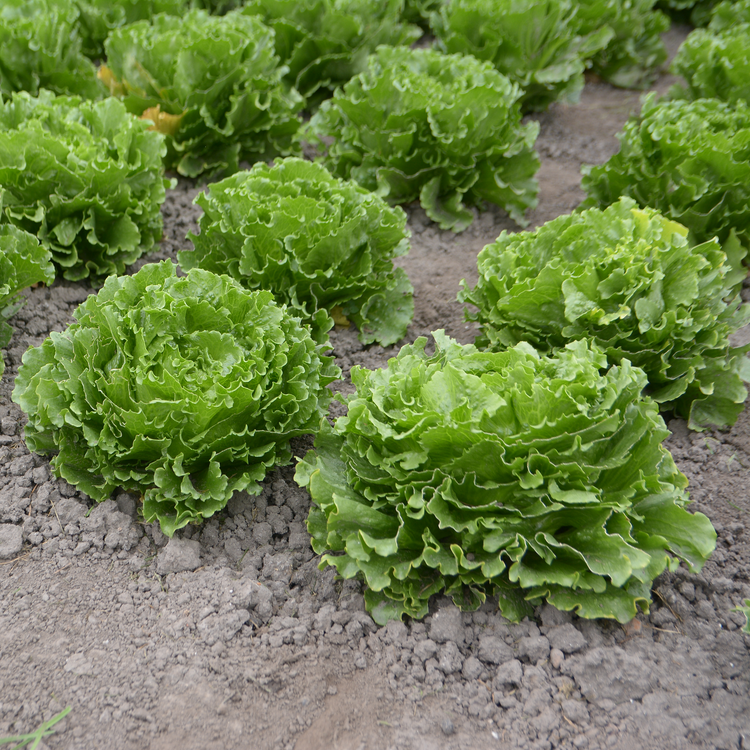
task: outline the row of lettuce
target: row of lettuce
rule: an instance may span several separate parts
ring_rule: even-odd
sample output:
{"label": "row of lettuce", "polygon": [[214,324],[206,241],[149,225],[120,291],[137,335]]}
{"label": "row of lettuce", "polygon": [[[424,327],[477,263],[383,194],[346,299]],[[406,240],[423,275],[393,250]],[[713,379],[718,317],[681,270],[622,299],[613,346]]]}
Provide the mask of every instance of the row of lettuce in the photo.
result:
{"label": "row of lettuce", "polygon": [[[242,24],[241,15],[262,21],[275,32],[272,44],[281,67],[281,77],[307,100],[319,101],[363,69],[366,58],[379,45],[411,45],[428,29],[442,52],[469,54],[492,63],[524,89],[524,108],[539,109],[556,98],[569,98],[580,92],[584,67],[590,67],[609,83],[630,88],[648,86],[668,56],[660,35],[670,26],[670,19],[649,0],[441,0],[387,0],[378,4],[360,0],[125,0],[113,4],[105,0],[4,0],[0,13],[0,90],[5,94],[22,89],[34,93],[41,87],[65,94],[101,96],[93,61],[107,60],[108,66],[127,78],[132,71],[123,66],[123,52],[130,46],[145,42],[144,29],[153,26],[153,17],[161,13],[205,25],[210,31],[199,44],[204,55],[214,57],[223,46],[211,26],[221,27],[225,38],[234,32],[260,35],[256,28]],[[702,0],[695,10],[706,19],[715,2]],[[222,48],[230,65],[242,64],[234,49]],[[195,9],[217,15],[229,11],[227,19],[209,21]],[[146,67],[158,82],[167,62],[159,60],[155,70]],[[718,15],[732,15],[732,2],[723,0]],[[666,10],[685,6],[684,0],[667,0]],[[198,40],[188,39],[188,47]]]}
{"label": "row of lettuce", "polygon": [[[31,450],[52,454],[55,471],[98,501],[120,486],[142,493],[145,520],[158,520],[167,534],[217,513],[238,489],[256,493],[269,468],[291,461],[290,439],[317,432],[316,448],[298,465],[296,477],[316,502],[308,522],[315,549],[344,576],[364,576],[369,607],[378,621],[426,614],[429,595],[445,590],[463,607],[475,607],[494,592],[506,617],[521,618],[543,600],[588,617],[630,618],[648,605],[652,580],[682,560],[697,571],[714,548],[716,535],[704,515],[687,513],[686,480],[662,445],[667,432],[659,408],[683,415],[694,429],[734,424],[746,396],[747,347],[732,347],[728,337],[750,319],[739,295],[748,240],[746,158],[750,122],[744,102],[647,101],[641,116],[626,125],[620,154],[585,177],[591,209],[552,221],[537,231],[502,236],[479,256],[479,283],[461,293],[483,330],[477,346],[461,346],[438,332],[432,356],[421,338],[376,373],[354,368],[348,415],[328,425],[329,385],[341,374],[326,353],[332,319],[356,323],[363,343],[393,344],[404,336],[413,312],[410,282],[392,260],[409,249],[404,212],[387,204],[420,199],[434,219],[457,230],[470,223],[469,205],[491,199],[519,220],[536,198],[536,123],[521,124],[520,89],[485,61],[428,50],[381,47],[358,75],[313,115],[309,131],[329,147],[321,165],[290,157],[233,174],[196,199],[204,210],[194,248],[179,255],[183,278],[171,262],[146,266],[134,276],[117,276],[158,240],[165,189],[164,166],[195,163],[175,134],[205,145],[200,116],[176,115],[142,96],[146,120],[134,118],[118,71],[104,76],[126,102],[16,93],[1,106],[2,265],[5,316],[15,310],[17,290],[36,281],[50,282],[56,269],[72,280],[109,278],[75,313],[77,322],[25,354],[12,396],[30,417],[25,436]],[[227,141],[196,172],[235,171],[249,153],[231,139],[240,125],[263,121],[280,101],[268,90],[229,98],[231,116],[221,123]],[[272,154],[270,129],[260,125],[248,139],[253,160]],[[150,49],[157,59],[173,58],[187,26]],[[158,16],[152,27],[178,28],[179,18]],[[260,46],[252,60],[274,57],[270,46]],[[145,75],[138,57],[130,56],[132,70]],[[196,10],[184,17],[210,20]]]}

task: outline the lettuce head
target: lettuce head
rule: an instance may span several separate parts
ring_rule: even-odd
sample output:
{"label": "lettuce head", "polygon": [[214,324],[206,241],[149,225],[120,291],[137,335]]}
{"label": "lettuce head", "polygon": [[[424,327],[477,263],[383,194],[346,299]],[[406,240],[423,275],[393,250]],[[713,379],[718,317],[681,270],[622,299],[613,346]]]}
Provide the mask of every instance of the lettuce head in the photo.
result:
{"label": "lettuce head", "polygon": [[746,355],[750,346],[733,348],[728,336],[750,321],[750,305],[743,305],[737,289],[747,271],[740,265],[744,253],[735,238],[726,244],[728,256],[716,240],[693,245],[685,228],[652,210],[639,208],[631,199],[623,199],[603,211],[594,209],[555,219],[535,231],[513,234],[503,232],[495,243],[484,248],[478,256],[479,279],[475,289],[461,293],[460,299],[478,307],[468,317],[481,323],[482,337],[478,343],[498,350],[524,340],[545,351],[561,347],[574,340],[591,339],[599,345],[613,364],[627,360],[641,368],[648,378],[648,392],[662,409],[674,411],[696,429],[734,424],[748,394],[743,383],[750,380],[750,361]]}
{"label": "lettuce head", "polygon": [[202,10],[191,10],[180,17],[161,14],[149,19],[114,30],[105,43],[107,65],[100,68],[99,74],[114,95],[121,97],[129,111],[143,118],[167,137],[166,165],[189,177],[229,175],[238,170],[240,160],[253,162],[291,153],[297,148],[293,140],[299,126],[298,112],[304,104],[300,95],[281,80],[286,70],[280,65],[274,46],[274,32],[257,18],[232,12],[224,16],[213,16]]}
{"label": "lettuce head", "polygon": [[365,68],[368,55],[379,45],[409,45],[422,35],[417,27],[404,23],[401,18],[403,0],[388,0],[374,4],[371,0],[247,0],[241,12],[258,16],[275,31],[276,50],[282,63],[288,66],[287,80],[313,105],[330,96],[338,85],[342,85]]}
{"label": "lettuce head", "polygon": [[257,493],[268,469],[291,461],[290,439],[315,430],[331,399],[327,385],[340,373],[299,320],[274,302],[270,292],[247,291],[230,278],[197,269],[179,278],[171,261],[146,265],[134,276],[110,277],[98,294],[90,296],[75,312],[76,322],[25,353],[12,397],[29,416],[25,438],[30,451],[54,454],[51,463],[55,472],[97,501],[106,500],[118,486],[143,494],[143,514],[147,521],[158,520],[167,536],[190,522],[198,522],[222,509],[237,489]]}
{"label": "lettuce head", "polygon": [[0,95],[7,96],[18,91],[25,91],[36,96],[43,88],[58,94],[76,95],[93,99],[101,98],[105,92],[96,76],[96,69],[82,52],[82,40],[79,34],[79,10],[72,0],[1,0],[0,5]]}
{"label": "lettuce head", "polygon": [[524,342],[497,354],[459,345],[439,331],[435,333],[436,353],[428,355],[424,338],[405,348],[381,370],[351,369],[356,392],[347,399],[348,414],[337,419],[334,427],[323,421],[314,449],[297,466],[296,481],[309,489],[314,503],[307,521],[314,550],[344,578],[361,577],[366,585],[365,602],[377,623],[404,616],[425,617],[432,594],[449,594],[460,608],[476,609],[488,595],[497,595],[502,615],[515,621],[534,612],[532,607],[545,601],[586,618],[610,617],[624,623],[636,615],[638,606],[647,611],[652,580],[667,568],[674,569],[681,559],[697,571],[715,547],[716,534],[706,516],[687,512],[686,480],[661,442],[669,434],[653,401],[641,395],[647,377],[627,360],[610,367],[601,348],[581,339],[546,357]]}
{"label": "lettuce head", "polygon": [[701,99],[717,99],[733,105],[739,102],[750,105],[750,23],[738,15],[737,20],[720,30],[706,29],[697,29],[690,33],[679,49],[671,65],[671,71],[685,79],[686,85],[676,85],[669,92],[672,98]]}
{"label": "lettuce head", "polygon": [[465,55],[443,55],[435,50],[381,47],[370,57],[367,69],[337,91],[314,115],[307,132],[326,152],[322,161],[337,177],[350,178],[394,204],[405,203],[419,199],[428,216],[444,228],[462,231],[474,221],[470,207],[488,201],[504,208],[516,222],[524,222],[523,212],[537,204],[538,183],[534,177],[540,162],[533,146],[539,129],[538,122],[522,124],[518,100],[521,90],[487,63]]}
{"label": "lettuce head", "polygon": [[554,101],[577,103],[584,84],[583,72],[589,67],[592,56],[607,45],[615,32],[608,26],[599,24],[581,34],[576,18],[576,4],[566,0],[452,0],[443,4],[439,13],[432,15],[432,27],[441,49],[446,52],[467,54],[492,63],[498,71],[520,86],[522,93],[520,101],[523,111],[543,111]]}
{"label": "lettuce head", "polygon": [[151,249],[162,233],[161,207],[169,181],[164,178],[164,137],[127,112],[123,104],[112,97],[94,103],[74,97],[57,97],[44,90],[37,98],[21,92],[0,103],[0,223],[13,224],[37,236],[64,277],[70,280],[90,279],[97,284],[110,274],[123,273],[126,267]]}
{"label": "lettuce head", "polygon": [[588,196],[581,207],[606,207],[624,196],[632,197],[641,207],[650,207],[687,227],[695,241],[701,243],[716,237],[724,244],[734,231],[746,249],[750,243],[750,105],[739,100],[732,105],[713,99],[660,101],[650,93],[644,100],[640,116],[631,117],[618,135],[621,150],[602,165],[585,167],[582,185]]}
{"label": "lettuce head", "polygon": [[402,338],[413,315],[413,288],[402,268],[393,268],[393,259],[409,250],[405,213],[399,207],[391,208],[381,198],[354,183],[333,177],[323,166],[289,156],[272,166],[257,164],[249,171],[238,173],[210,186],[207,193],[200,194],[195,201],[203,210],[199,235],[189,234],[195,249],[178,254],[182,268],[198,267],[230,275],[247,288],[271,290],[276,300],[287,305],[322,334],[333,325],[328,312],[355,322],[360,331],[360,340],[365,344],[376,341],[386,347]]}

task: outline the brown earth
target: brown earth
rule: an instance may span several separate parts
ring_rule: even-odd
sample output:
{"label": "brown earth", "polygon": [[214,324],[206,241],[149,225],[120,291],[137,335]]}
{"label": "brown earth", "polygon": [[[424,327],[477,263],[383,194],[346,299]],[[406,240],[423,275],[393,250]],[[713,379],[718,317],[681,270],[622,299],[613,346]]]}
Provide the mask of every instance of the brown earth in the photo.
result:
{"label": "brown earth", "polygon": [[[69,705],[71,712],[38,748],[190,750],[374,750],[552,748],[683,750],[750,747],[750,637],[741,633],[744,617],[732,609],[750,594],[750,411],[728,432],[690,433],[682,420],[671,420],[669,446],[691,483],[692,508],[708,514],[720,534],[717,551],[699,576],[682,569],[656,580],[653,610],[624,627],[608,621],[584,621],[544,606],[533,620],[514,625],[502,619],[490,602],[475,613],[462,613],[438,598],[425,621],[378,628],[364,611],[359,583],[335,581],[331,571],[318,571],[304,524],[310,497],[294,485],[290,466],[274,472],[258,497],[237,496],[225,511],[198,528],[179,532],[181,559],[198,554],[185,572],[171,573],[164,535],[138,518],[136,498],[125,493],[97,507],[68,484],[51,478],[46,460],[29,454],[20,436],[24,417],[9,397],[23,350],[71,322],[70,314],[89,292],[84,286],[58,282],[53,288],[32,290],[26,307],[11,321],[16,329],[0,391],[0,525],[23,529],[20,552],[0,563],[0,736],[27,732]],[[534,227],[574,208],[582,198],[580,164],[602,162],[618,148],[614,135],[639,104],[639,95],[589,80],[578,106],[556,105],[540,117],[541,203],[529,217]],[[440,328],[465,343],[475,335],[456,299],[460,279],[476,282],[476,254],[503,229],[518,230],[498,209],[485,212],[461,235],[439,231],[418,207],[408,207],[413,240],[411,253],[400,262],[414,283],[416,312],[407,340]],[[164,203],[165,239],[153,259],[173,256],[199,215],[190,202],[199,189],[183,180]],[[354,331],[334,331],[331,340],[340,366],[381,367],[397,348],[361,347]],[[666,36],[673,51],[686,33],[678,27]],[[664,92],[672,81],[663,75],[656,88]]]}

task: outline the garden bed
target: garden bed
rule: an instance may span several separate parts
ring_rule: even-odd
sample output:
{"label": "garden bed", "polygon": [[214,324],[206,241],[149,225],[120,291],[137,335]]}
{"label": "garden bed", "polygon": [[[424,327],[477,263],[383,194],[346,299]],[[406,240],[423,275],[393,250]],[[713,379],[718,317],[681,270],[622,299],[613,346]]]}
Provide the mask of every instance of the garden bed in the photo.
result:
{"label": "garden bed", "polygon": [[[332,569],[319,571],[304,523],[310,496],[293,482],[293,466],[272,473],[259,496],[235,495],[227,509],[199,527],[183,529],[171,547],[155,525],[139,521],[137,497],[123,493],[96,507],[72,487],[51,477],[47,461],[29,454],[21,437],[24,416],[9,398],[23,351],[70,323],[72,310],[91,292],[86,285],[61,281],[29,292],[27,306],[16,315],[0,393],[0,548],[11,552],[0,564],[0,736],[29,731],[67,706],[73,709],[45,742],[48,747],[133,749],[384,750],[391,748],[642,748],[646,750],[750,747],[750,637],[740,631],[745,618],[733,608],[750,594],[750,411],[745,411],[730,431],[689,432],[682,420],[668,418],[670,448],[680,469],[690,478],[691,508],[707,514],[718,531],[717,550],[699,576],[681,568],[656,580],[652,610],[625,626],[609,621],[585,621],[544,606],[532,622],[507,623],[489,600],[477,613],[461,613],[447,600],[435,599],[426,620],[378,628],[365,611],[359,583],[336,581]],[[580,164],[602,162],[618,149],[614,135],[639,103],[639,95],[589,80],[578,106],[555,105],[540,117],[541,201],[529,218],[534,227],[575,208],[581,199]],[[400,261],[415,286],[415,315],[407,341],[439,328],[464,343],[476,334],[455,299],[461,279],[476,283],[476,254],[504,229],[518,229],[500,210],[485,211],[462,235],[439,230],[418,207],[409,206],[412,251]],[[159,251],[142,262],[175,256],[200,213],[191,203],[200,188],[182,179],[164,203],[165,235]],[[332,331],[333,351],[345,374],[339,389],[347,393],[350,366],[382,367],[398,348],[362,347],[353,329]],[[687,32],[678,27],[666,35],[672,53]],[[672,80],[663,75],[656,88],[665,92]],[[294,450],[301,456],[312,442],[299,441]]]}

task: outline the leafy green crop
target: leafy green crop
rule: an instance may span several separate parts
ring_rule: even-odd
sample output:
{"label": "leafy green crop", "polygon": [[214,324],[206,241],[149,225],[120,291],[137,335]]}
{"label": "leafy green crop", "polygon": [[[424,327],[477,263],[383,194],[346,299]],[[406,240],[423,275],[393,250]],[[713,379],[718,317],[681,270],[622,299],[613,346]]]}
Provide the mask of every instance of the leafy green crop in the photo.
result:
{"label": "leafy green crop", "polygon": [[523,111],[542,111],[555,101],[577,102],[584,84],[583,72],[590,64],[590,59],[607,45],[614,33],[609,27],[601,25],[582,36],[575,15],[575,6],[568,0],[452,0],[442,6],[440,13],[433,16],[432,26],[441,49],[449,53],[464,53],[492,63],[497,69],[524,90],[520,100]]}
{"label": "leafy green crop", "polygon": [[24,436],[31,451],[56,454],[51,463],[57,473],[99,502],[109,497],[118,486],[143,493],[145,519],[159,521],[166,535],[221,510],[237,489],[257,493],[268,469],[290,461],[289,439],[314,430],[332,398],[326,387],[340,372],[322,352],[327,344],[315,344],[301,322],[275,303],[270,292],[247,291],[228,277],[196,269],[179,279],[171,262],[146,265],[134,276],[110,277],[98,295],[89,297],[75,312],[77,322],[62,333],[52,333],[41,346],[26,351],[12,397],[30,417]]}
{"label": "leafy green crop", "polygon": [[328,147],[324,163],[337,176],[353,179],[392,203],[405,203],[419,199],[428,216],[445,228],[461,231],[473,221],[473,213],[466,207],[487,200],[504,208],[516,222],[522,223],[525,210],[536,205],[538,157],[533,147],[540,126],[534,122],[522,125],[518,103],[519,89],[487,63],[462,55],[442,55],[434,50],[381,47],[370,57],[367,70],[347,83],[311,118],[310,133],[325,148],[328,136],[336,139]]}
{"label": "leafy green crop", "polygon": [[78,24],[79,33],[83,41],[83,53],[93,59],[101,59],[104,55],[104,41],[113,30],[138,21],[147,20],[157,13],[167,13],[180,16],[187,8],[189,0],[116,0],[73,0],[73,4],[78,6],[80,17]]}
{"label": "leafy green crop", "polygon": [[165,149],[163,136],[148,129],[149,123],[132,118],[120,101],[110,98],[97,102],[86,102],[74,97],[55,97],[49,92],[42,92],[37,99],[20,92],[0,105],[0,223],[12,223],[37,236],[67,279],[78,280],[90,277],[97,282],[104,276],[123,272],[126,266],[150,250],[163,231],[160,209],[169,182],[165,179],[162,159]]}
{"label": "leafy green crop", "polygon": [[330,96],[336,87],[346,82],[365,68],[368,55],[379,45],[409,45],[422,35],[420,30],[401,21],[402,0],[388,0],[378,3],[367,0],[248,0],[241,13],[259,15],[275,32],[276,51],[282,62],[289,67],[287,78],[305,98],[316,103]]}
{"label": "leafy green crop", "polygon": [[348,399],[348,414],[336,420],[334,428],[323,422],[313,450],[297,466],[296,481],[308,487],[314,503],[307,521],[314,549],[346,579],[360,574],[366,583],[365,601],[377,623],[403,616],[424,617],[430,596],[445,591],[460,607],[477,608],[488,594],[497,594],[503,616],[518,621],[544,600],[563,610],[576,610],[582,618],[611,617],[625,623],[637,613],[636,604],[648,611],[651,581],[666,568],[675,569],[679,559],[698,570],[715,546],[716,536],[707,517],[685,511],[687,482],[662,444],[668,432],[653,401],[641,396],[646,376],[626,360],[603,373],[608,361],[602,351],[585,341],[573,342],[553,356],[543,357],[525,342],[501,353],[479,352],[475,347],[458,345],[439,331],[435,335],[436,354],[427,356],[424,338],[405,348],[382,370],[351,369],[357,392]]}
{"label": "leafy green crop", "polygon": [[733,23],[720,31],[698,29],[692,32],[681,46],[672,63],[672,72],[683,77],[688,82],[686,86],[676,85],[670,91],[670,97],[692,99],[713,98],[732,104],[739,102],[750,104],[750,23]]}
{"label": "leafy green crop", "polygon": [[660,35],[670,27],[669,17],[654,9],[654,0],[575,0],[579,32],[584,35],[589,34],[605,25],[613,29],[614,35],[606,47],[595,54],[592,59],[592,68],[595,73],[611,84],[625,88],[648,88],[655,80],[659,67],[667,60],[667,51]]}
{"label": "leafy green crop", "polygon": [[750,246],[750,107],[741,101],[732,106],[713,100],[659,102],[652,93],[644,99],[640,117],[631,117],[618,136],[621,144],[619,152],[603,165],[585,168],[582,186],[589,196],[582,206],[608,206],[623,195],[631,197],[642,207],[649,206],[687,227],[699,243],[717,236],[722,243],[727,241],[734,228],[745,247]]}
{"label": "leafy green crop", "polygon": [[484,248],[478,256],[479,280],[474,290],[461,292],[460,299],[479,308],[467,317],[481,322],[483,336],[479,343],[497,350],[524,340],[546,351],[579,339],[594,339],[614,364],[627,359],[644,370],[649,380],[649,394],[665,409],[670,409],[688,420],[691,428],[732,425],[742,410],[747,393],[742,381],[750,381],[750,360],[745,356],[750,347],[732,348],[727,337],[750,320],[750,305],[743,305],[736,288],[747,273],[740,263],[744,254],[736,240],[726,244],[735,253],[729,258],[715,239],[696,246],[687,241],[687,229],[652,210],[637,208],[632,200],[624,199],[603,211],[595,209],[555,219],[535,231],[510,235],[504,231],[495,243]]}
{"label": "leafy green crop", "polygon": [[750,634],[750,599],[746,599],[744,602],[744,606],[739,606],[735,609],[744,613],[747,619],[744,627],[743,631]]}
{"label": "leafy green crop", "polygon": [[211,16],[202,10],[192,10],[180,18],[159,14],[150,22],[139,22],[114,31],[105,43],[108,62],[99,71],[113,94],[123,97],[129,111],[153,121],[155,127],[168,136],[167,166],[187,176],[195,177],[206,172],[217,175],[237,172],[239,160],[258,161],[294,151],[293,137],[300,126],[296,114],[304,104],[299,94],[281,82],[284,72],[274,51],[274,32],[256,18],[234,12],[224,16]]}
{"label": "leafy green crop", "polygon": [[270,167],[263,163],[210,186],[208,194],[200,194],[195,202],[203,208],[199,235],[189,234],[196,250],[178,254],[183,269],[198,267],[232,276],[247,288],[271,290],[278,302],[287,304],[323,334],[332,326],[327,312],[335,309],[358,326],[362,343],[377,341],[386,347],[402,338],[413,315],[412,287],[404,271],[391,265],[393,258],[409,251],[405,212],[389,207],[382,199],[355,184],[332,177],[323,166],[291,157]]}
{"label": "leafy green crop", "polygon": [[[12,329],[5,321],[15,314],[24,302],[19,296],[19,292],[36,283],[43,282],[49,285],[54,281],[55,275],[49,251],[42,247],[36,237],[13,226],[0,224],[0,347],[6,347],[12,335]],[[5,364],[0,356],[0,376]]]}
{"label": "leafy green crop", "polygon": [[77,32],[79,14],[75,4],[68,0],[3,0],[0,4],[0,94],[6,96],[17,91],[26,91],[36,96],[42,88],[61,94],[79,95],[85,98],[101,98],[105,91],[96,77],[96,68],[81,52],[81,40]]}

